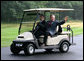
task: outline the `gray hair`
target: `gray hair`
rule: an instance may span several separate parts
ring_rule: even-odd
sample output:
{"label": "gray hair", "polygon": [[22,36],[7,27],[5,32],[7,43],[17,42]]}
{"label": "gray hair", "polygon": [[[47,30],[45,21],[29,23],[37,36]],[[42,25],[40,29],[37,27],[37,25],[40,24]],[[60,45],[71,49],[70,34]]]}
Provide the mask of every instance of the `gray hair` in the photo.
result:
{"label": "gray hair", "polygon": [[51,14],[50,17],[52,16],[55,17],[55,15],[53,14]]}

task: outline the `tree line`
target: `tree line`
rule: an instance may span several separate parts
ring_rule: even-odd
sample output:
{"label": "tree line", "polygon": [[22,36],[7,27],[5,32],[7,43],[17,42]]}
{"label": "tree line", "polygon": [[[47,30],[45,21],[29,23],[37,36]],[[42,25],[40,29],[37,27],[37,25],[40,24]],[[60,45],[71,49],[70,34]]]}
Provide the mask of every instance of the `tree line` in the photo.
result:
{"label": "tree line", "polygon": [[[24,9],[28,9],[41,8],[70,8],[75,9],[74,13],[72,12],[70,12],[67,14],[71,16],[71,19],[79,20],[83,20],[83,1],[1,1],[1,22],[18,22],[21,20],[17,20],[22,17],[23,11]],[[63,15],[62,13],[62,17],[64,15],[67,15],[66,11]]]}

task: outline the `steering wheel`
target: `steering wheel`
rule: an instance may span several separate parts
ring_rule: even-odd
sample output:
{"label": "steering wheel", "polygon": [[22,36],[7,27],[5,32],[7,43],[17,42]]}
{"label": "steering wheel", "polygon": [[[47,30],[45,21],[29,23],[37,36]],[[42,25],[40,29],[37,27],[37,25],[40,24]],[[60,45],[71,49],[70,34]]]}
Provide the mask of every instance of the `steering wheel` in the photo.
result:
{"label": "steering wheel", "polygon": [[37,26],[36,26],[33,32],[34,33],[41,27]]}

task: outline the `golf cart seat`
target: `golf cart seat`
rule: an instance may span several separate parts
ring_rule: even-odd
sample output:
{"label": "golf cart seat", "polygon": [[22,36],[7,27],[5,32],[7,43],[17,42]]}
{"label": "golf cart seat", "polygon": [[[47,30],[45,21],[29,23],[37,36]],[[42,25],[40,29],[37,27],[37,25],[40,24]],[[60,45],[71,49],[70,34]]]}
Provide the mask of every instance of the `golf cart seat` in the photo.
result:
{"label": "golf cart seat", "polygon": [[57,27],[56,31],[57,33],[56,32],[54,36],[57,35],[66,35],[72,33],[69,31],[62,31],[62,27],[60,25],[58,26]]}
{"label": "golf cart seat", "polygon": [[[68,34],[71,32],[62,32],[58,35],[52,36],[53,37],[49,36],[48,35],[47,41],[47,45],[55,45],[59,43],[59,41],[61,41],[63,39],[68,39]],[[41,35],[39,39],[40,42],[43,43],[44,35]]]}
{"label": "golf cart seat", "polygon": [[[69,31],[62,31],[62,27],[59,25],[58,27],[57,25],[56,32],[52,37],[59,35],[66,35],[72,33]],[[45,36],[43,35],[40,36],[41,38]],[[50,36],[50,35],[49,34],[49,36]]]}
{"label": "golf cart seat", "polygon": [[[59,35],[67,35],[71,33],[70,31],[64,31],[58,34]],[[43,38],[44,36],[45,35],[41,35],[40,38]],[[52,36],[53,37],[56,35]],[[49,35],[49,37],[50,37],[50,36]]]}

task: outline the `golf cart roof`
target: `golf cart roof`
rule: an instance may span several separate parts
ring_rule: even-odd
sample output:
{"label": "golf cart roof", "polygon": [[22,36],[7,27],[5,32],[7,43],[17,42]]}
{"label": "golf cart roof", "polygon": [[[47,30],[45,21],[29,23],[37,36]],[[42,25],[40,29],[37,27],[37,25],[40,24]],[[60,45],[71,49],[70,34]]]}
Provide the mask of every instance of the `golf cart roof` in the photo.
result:
{"label": "golf cart roof", "polygon": [[57,12],[62,11],[71,11],[75,9],[69,9],[57,8],[38,8],[34,9],[27,9],[22,11],[26,12],[39,11],[55,11]]}

